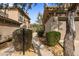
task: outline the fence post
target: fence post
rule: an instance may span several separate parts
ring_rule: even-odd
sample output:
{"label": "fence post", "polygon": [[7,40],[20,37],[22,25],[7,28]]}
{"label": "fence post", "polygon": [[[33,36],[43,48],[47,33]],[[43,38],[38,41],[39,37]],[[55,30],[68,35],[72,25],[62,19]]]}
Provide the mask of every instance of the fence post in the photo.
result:
{"label": "fence post", "polygon": [[24,39],[25,35],[25,29],[23,27],[23,55],[25,55],[25,37]]}

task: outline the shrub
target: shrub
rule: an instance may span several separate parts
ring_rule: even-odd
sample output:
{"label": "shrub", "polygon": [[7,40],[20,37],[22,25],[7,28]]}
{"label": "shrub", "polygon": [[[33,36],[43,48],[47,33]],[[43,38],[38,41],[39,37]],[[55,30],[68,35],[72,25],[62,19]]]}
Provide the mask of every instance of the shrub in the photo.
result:
{"label": "shrub", "polygon": [[[24,29],[18,29],[14,31],[13,34],[13,40],[14,38],[13,43],[15,50],[19,51],[17,50],[23,50],[23,43],[24,45],[25,50],[29,49],[31,47],[32,39],[32,30],[26,29],[22,30]],[[26,40],[23,40],[23,36],[24,38]],[[24,33],[24,34],[23,35],[23,33]]]}
{"label": "shrub", "polygon": [[60,32],[52,31],[47,33],[46,34],[47,44],[51,46],[54,46],[59,42],[61,34]]}
{"label": "shrub", "polygon": [[37,31],[39,37],[43,37],[44,31],[45,30],[41,30]]}
{"label": "shrub", "polygon": [[57,10],[56,13],[66,13],[66,11],[64,10]]}

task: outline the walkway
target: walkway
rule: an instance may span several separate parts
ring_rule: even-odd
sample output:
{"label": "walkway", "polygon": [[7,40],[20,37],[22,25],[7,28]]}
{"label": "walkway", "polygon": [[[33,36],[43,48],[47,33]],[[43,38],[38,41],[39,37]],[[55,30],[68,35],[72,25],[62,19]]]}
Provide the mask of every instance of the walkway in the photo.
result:
{"label": "walkway", "polygon": [[74,45],[75,43],[75,50],[74,54],[75,56],[79,56],[79,40],[75,40]]}
{"label": "walkway", "polygon": [[[33,39],[32,40],[36,40],[37,39],[37,41],[35,41],[35,43],[34,44],[38,44],[39,45],[39,43],[40,43],[40,48],[38,48],[38,50],[37,50],[38,52],[36,54],[33,49],[30,49],[30,51],[29,50],[25,52],[25,56],[53,56],[52,52],[47,49],[44,44],[40,43],[40,41],[38,40],[38,37],[36,37],[37,35],[36,33],[33,33]],[[5,44],[4,46],[7,46],[7,47],[4,48],[3,49],[0,49],[0,56],[22,56],[23,54],[22,54],[22,51],[15,51],[13,44],[12,44],[12,42],[8,42],[9,45],[8,46]],[[39,43],[38,42],[39,42]],[[33,50],[33,51],[32,50]]]}
{"label": "walkway", "polygon": [[33,33],[33,36],[32,43],[35,49],[36,50],[37,50],[38,57],[39,56],[53,56],[53,53],[47,49],[45,45],[41,43],[38,37],[37,38],[37,33]]}
{"label": "walkway", "polygon": [[[22,56],[23,54],[23,52],[21,51],[15,51],[14,47],[11,43],[11,45],[6,47],[2,49],[0,49],[0,56]],[[32,51],[31,50],[33,49],[30,49],[30,52],[29,50],[25,52],[25,55],[23,56],[37,56],[37,54]],[[7,42],[10,43],[12,42]],[[6,45],[5,44],[5,46],[6,46]]]}

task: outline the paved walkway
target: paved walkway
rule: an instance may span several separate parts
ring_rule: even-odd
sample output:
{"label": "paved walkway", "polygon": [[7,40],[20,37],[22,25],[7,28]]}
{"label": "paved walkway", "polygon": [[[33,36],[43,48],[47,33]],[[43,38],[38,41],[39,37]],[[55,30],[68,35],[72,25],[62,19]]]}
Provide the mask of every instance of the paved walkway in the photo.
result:
{"label": "paved walkway", "polygon": [[23,55],[23,52],[21,51],[15,51],[13,47],[8,47],[0,51],[0,56],[32,56],[37,56],[37,54],[33,52],[26,51],[25,54],[26,55]]}
{"label": "paved walkway", "polygon": [[12,47],[7,47],[7,48],[0,50],[0,56],[11,56],[14,51],[14,48]]}
{"label": "paved walkway", "polygon": [[[36,35],[37,35],[35,32],[32,40],[35,40],[35,43],[33,43],[39,46],[39,48],[34,47],[37,49],[35,50],[39,50],[38,51],[37,53],[27,51],[25,52],[25,56],[54,56],[51,51],[50,51],[46,48],[44,44],[40,43],[40,42],[37,37]],[[19,52],[15,51],[13,46],[11,46],[0,50],[0,56],[22,56],[22,52]],[[75,43],[75,49],[74,54],[75,56],[79,56],[79,40],[75,40],[74,45]]]}
{"label": "paved walkway", "polygon": [[75,40],[74,45],[75,43],[75,50],[74,54],[75,56],[79,56],[79,40]]}
{"label": "paved walkway", "polygon": [[[39,46],[39,49],[38,47],[34,47],[37,49],[34,49],[38,51],[36,53],[33,51],[27,51],[25,52],[25,56],[53,56],[53,54],[43,45],[45,44],[40,43],[40,42],[37,37],[37,33],[33,33],[33,37],[32,42],[35,41],[34,44],[35,44]],[[5,48],[0,50],[0,56],[22,56],[22,54],[23,56],[22,51],[15,51],[13,44],[12,45],[11,41],[9,46]],[[8,41],[8,43],[9,43],[9,42]],[[35,46],[36,45],[34,45],[34,46]]]}
{"label": "paved walkway", "polygon": [[53,56],[53,53],[46,48],[45,45],[40,42],[38,36],[37,38],[37,33],[34,33],[32,41],[33,47],[34,45],[34,50],[36,50],[39,57],[40,56]]}

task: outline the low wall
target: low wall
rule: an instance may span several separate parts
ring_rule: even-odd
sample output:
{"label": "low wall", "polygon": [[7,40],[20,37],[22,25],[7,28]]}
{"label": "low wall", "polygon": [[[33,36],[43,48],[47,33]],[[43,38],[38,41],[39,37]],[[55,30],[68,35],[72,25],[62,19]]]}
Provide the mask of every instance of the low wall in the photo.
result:
{"label": "low wall", "polygon": [[19,28],[19,26],[10,24],[6,24],[2,23],[4,24],[0,23],[0,40],[4,40],[7,39],[7,38],[12,36],[13,31]]}

